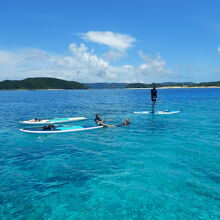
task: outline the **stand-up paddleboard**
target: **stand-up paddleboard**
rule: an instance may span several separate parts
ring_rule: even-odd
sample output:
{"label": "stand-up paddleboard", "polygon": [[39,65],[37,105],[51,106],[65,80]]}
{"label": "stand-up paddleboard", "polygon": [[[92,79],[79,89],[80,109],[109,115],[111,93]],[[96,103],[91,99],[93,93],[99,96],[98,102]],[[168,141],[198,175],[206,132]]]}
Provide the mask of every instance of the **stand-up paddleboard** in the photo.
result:
{"label": "stand-up paddleboard", "polygon": [[20,131],[30,133],[44,134],[55,133],[60,133],[73,132],[80,131],[91,130],[96,129],[103,128],[103,126],[55,126],[55,128],[53,129],[43,129],[43,127],[38,127],[26,128],[20,129]]}
{"label": "stand-up paddleboard", "polygon": [[51,124],[64,123],[78,121],[85,120],[88,118],[84,117],[73,117],[71,118],[62,118],[40,119],[35,119],[20,121],[20,123],[25,124],[37,125],[42,124]]}
{"label": "stand-up paddleboard", "polygon": [[146,111],[134,112],[134,114],[150,114],[163,115],[176,114],[180,112],[181,111],[170,111],[166,110],[168,111],[155,111],[154,113],[150,111]]}

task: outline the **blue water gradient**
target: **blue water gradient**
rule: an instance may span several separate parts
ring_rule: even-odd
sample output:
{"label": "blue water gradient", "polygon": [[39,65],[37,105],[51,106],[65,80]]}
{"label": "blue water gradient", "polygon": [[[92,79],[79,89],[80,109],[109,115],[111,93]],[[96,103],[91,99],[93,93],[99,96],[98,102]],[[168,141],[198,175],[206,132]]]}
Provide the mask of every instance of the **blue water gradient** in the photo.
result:
{"label": "blue water gradient", "polygon": [[[171,115],[136,115],[131,112],[151,110],[149,90],[100,90],[26,91],[0,91],[0,97],[0,204],[0,219],[28,219],[34,220],[45,219],[86,220],[90,219],[121,220],[154,220],[187,219],[220,220],[220,93],[220,89],[160,89],[158,92],[159,98],[156,106],[156,110],[180,110],[182,113]],[[89,131],[60,134],[29,134],[20,132],[19,129],[25,127],[17,121],[35,118],[67,117],[86,116],[89,120],[70,123],[70,125],[95,125],[94,118],[95,113],[100,113],[106,118],[113,119],[107,123],[121,123],[125,117],[129,117],[132,123],[130,127],[112,128],[106,128]]]}

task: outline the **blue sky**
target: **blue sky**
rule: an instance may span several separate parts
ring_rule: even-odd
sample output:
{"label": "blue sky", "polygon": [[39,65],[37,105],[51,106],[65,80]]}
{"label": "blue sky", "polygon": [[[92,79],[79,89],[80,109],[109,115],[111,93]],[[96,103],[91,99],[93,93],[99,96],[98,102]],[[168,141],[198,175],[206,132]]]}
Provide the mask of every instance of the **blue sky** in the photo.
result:
{"label": "blue sky", "polygon": [[216,0],[205,1],[201,0],[186,0],[182,1],[172,0],[139,0],[133,1],[117,0],[65,0],[61,1],[53,0],[38,1],[28,0],[6,1],[0,0],[0,80],[11,79],[22,79],[27,77],[48,76],[83,82],[152,82],[175,81],[195,81],[195,82],[220,80],[220,15],[219,10],[220,2]]}

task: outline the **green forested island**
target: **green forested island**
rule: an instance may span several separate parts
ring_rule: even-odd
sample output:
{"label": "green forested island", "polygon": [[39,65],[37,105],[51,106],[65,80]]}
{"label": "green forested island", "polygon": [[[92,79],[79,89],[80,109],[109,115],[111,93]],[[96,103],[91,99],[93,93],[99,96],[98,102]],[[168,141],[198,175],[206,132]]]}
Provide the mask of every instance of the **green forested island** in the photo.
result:
{"label": "green forested island", "polygon": [[220,87],[220,81],[210,82],[195,83],[191,82],[175,82],[153,83],[149,84],[141,83],[130,83],[132,84],[126,83],[87,83],[83,84],[78,82],[73,81],[69,81],[55,78],[45,77],[37,77],[35,78],[29,78],[22,80],[7,80],[0,82],[0,90],[25,90],[48,89],[89,89],[87,88],[96,89],[116,89],[121,88],[119,89],[128,88],[152,88],[154,85],[159,88],[176,88],[174,87],[182,88],[205,87]]}
{"label": "green forested island", "polygon": [[29,78],[22,80],[7,80],[0,82],[0,90],[27,90],[46,89],[88,89],[88,86],[85,85],[78,82],[72,81],[68,81],[54,78],[44,77],[38,77],[34,78]]}

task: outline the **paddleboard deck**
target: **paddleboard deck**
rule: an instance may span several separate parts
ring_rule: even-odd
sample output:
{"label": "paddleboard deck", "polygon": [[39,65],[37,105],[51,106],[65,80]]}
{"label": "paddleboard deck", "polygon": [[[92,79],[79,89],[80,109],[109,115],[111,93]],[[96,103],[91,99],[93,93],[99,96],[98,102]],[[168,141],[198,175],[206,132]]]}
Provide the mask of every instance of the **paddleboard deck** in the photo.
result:
{"label": "paddleboard deck", "polygon": [[45,129],[44,131],[43,127],[38,127],[26,128],[20,129],[20,131],[30,133],[44,134],[55,133],[63,133],[70,132],[83,131],[96,129],[103,128],[103,126],[55,126],[55,129]]}
{"label": "paddleboard deck", "polygon": [[180,112],[181,111],[170,111],[166,110],[168,111],[155,111],[154,113],[150,111],[146,111],[134,112],[134,114],[150,114],[161,115],[165,115],[176,114]]}
{"label": "paddleboard deck", "polygon": [[50,124],[65,123],[84,120],[88,119],[85,117],[72,117],[70,118],[61,118],[45,119],[41,119],[35,120],[35,119],[20,121],[20,123],[25,124],[35,125],[36,123],[36,125],[45,124]]}

